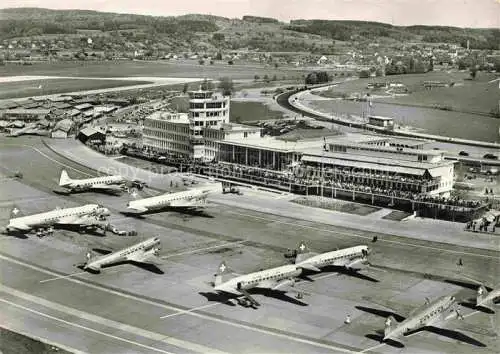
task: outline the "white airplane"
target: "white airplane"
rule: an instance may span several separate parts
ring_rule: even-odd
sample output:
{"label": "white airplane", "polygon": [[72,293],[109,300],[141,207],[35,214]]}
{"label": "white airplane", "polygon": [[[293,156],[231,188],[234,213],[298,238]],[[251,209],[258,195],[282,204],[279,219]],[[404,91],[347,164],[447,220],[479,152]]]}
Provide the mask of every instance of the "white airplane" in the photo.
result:
{"label": "white airplane", "polygon": [[359,263],[367,261],[367,257],[371,250],[366,245],[357,246],[339,250],[332,251],[320,254],[309,251],[307,246],[304,241],[301,241],[298,247],[295,262],[295,266],[312,271],[320,272],[322,267],[331,266],[341,266],[348,269]]}
{"label": "white airplane", "polygon": [[[106,216],[111,215],[108,209],[97,204],[88,204],[83,206],[67,208],[57,208],[51,211],[42,213],[25,216],[11,218],[5,229],[7,233],[20,232],[28,232],[35,229],[42,230],[41,234],[49,233],[53,231],[52,227],[55,225],[78,225],[85,226],[100,225]],[[11,213],[16,216],[20,213],[19,209],[14,208]]]}
{"label": "white airplane", "polygon": [[115,192],[119,192],[125,189],[126,180],[122,176],[116,175],[107,176],[84,179],[75,180],[70,178],[66,170],[62,170],[59,182],[59,186],[67,189],[71,192],[76,192],[92,190],[98,190]]}
{"label": "white airplane", "polygon": [[94,255],[90,252],[86,253],[87,261],[81,265],[84,270],[89,270],[96,273],[100,272],[101,268],[109,266],[114,264],[127,262],[132,263],[141,267],[147,264],[155,264],[160,263],[157,259],[160,248],[161,250],[159,237],[154,237],[118,251],[109,253],[99,256]]}
{"label": "white airplane", "polygon": [[[466,274],[460,273],[462,277],[474,282],[478,287],[476,292],[476,296],[475,303],[473,301],[460,303],[462,305],[470,308],[472,307],[476,309],[484,312],[495,313],[495,305],[499,304],[500,294],[500,285],[497,283],[486,280],[479,280],[476,278]],[[459,285],[464,285],[460,280]],[[484,285],[486,284],[491,286]]]}
{"label": "white airplane", "polygon": [[401,337],[407,336],[415,333],[420,330],[424,329],[431,330],[435,328],[433,325],[437,323],[442,323],[453,318],[463,318],[457,308],[458,305],[454,296],[443,296],[431,302],[427,299],[425,304],[411,312],[409,316],[399,323],[396,320],[392,315],[386,319],[385,324],[384,335],[382,341],[392,340],[398,342]]}
{"label": "white airplane", "polygon": [[131,201],[127,204],[127,208],[142,213],[149,211],[158,210],[166,208],[201,208],[207,206],[206,201],[208,194],[214,191],[214,187],[201,187],[185,191],[174,193],[168,193],[157,196]]}
{"label": "white airplane", "polygon": [[[286,265],[251,273],[246,275],[238,275],[229,279],[224,279],[231,273],[228,268],[225,262],[222,261],[215,276],[214,286],[214,290],[219,293],[224,293],[238,296],[238,302],[243,305],[250,305],[261,306],[246,290],[254,288],[268,289],[276,291],[283,291],[282,289],[294,286],[296,277],[301,274],[302,270],[294,265]],[[246,300],[239,301],[242,296]]]}
{"label": "white airplane", "polygon": [[494,312],[494,306],[497,302],[500,297],[500,287],[493,289],[489,292],[484,285],[480,285],[477,291],[476,303],[476,307],[480,308],[484,308]]}

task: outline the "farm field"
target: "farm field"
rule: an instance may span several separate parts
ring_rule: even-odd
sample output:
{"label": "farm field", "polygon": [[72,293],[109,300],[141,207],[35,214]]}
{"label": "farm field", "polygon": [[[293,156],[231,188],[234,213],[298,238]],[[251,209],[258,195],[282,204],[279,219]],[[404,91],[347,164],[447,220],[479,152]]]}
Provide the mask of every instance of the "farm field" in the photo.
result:
{"label": "farm field", "polygon": [[273,68],[255,64],[239,64],[229,65],[225,63],[217,62],[212,65],[208,64],[201,65],[196,61],[173,61],[116,61],[82,62],[66,62],[36,63],[32,65],[23,65],[8,63],[0,68],[0,76],[29,75],[45,75],[97,77],[127,77],[132,76],[144,77],[148,76],[161,77],[194,78],[209,78],[216,79],[226,76],[235,79],[253,79],[255,75],[272,77],[276,75],[279,79],[285,76],[300,76],[305,72],[294,68]]}
{"label": "farm field", "polygon": [[150,82],[144,81],[115,80],[71,79],[43,79],[41,80],[32,80],[0,83],[0,99],[4,99],[34,96],[54,94],[59,93],[80,91],[136,85],[147,84]]}
{"label": "farm field", "polygon": [[[467,113],[490,114],[492,110],[498,109],[498,81],[490,82],[496,78],[495,74],[478,72],[476,79],[472,81],[468,72],[431,72],[422,74],[395,75],[391,76],[362,79],[345,82],[328,91],[324,91],[321,95],[327,97],[337,97],[342,94],[362,93],[361,94],[371,93],[375,95],[384,95],[386,90],[368,90],[367,85],[371,82],[400,82],[407,86],[410,94],[393,98],[376,98],[373,102],[383,102],[388,104],[405,105],[432,108],[440,107],[449,110]],[[456,83],[451,87],[443,87],[430,89],[425,89],[423,85],[424,81],[441,81],[447,83]]]}
{"label": "farm field", "polygon": [[230,121],[236,123],[243,123],[251,121],[264,120],[279,119],[283,119],[283,113],[279,111],[272,110],[266,105],[262,103],[256,102],[239,102],[231,101],[230,117]]}

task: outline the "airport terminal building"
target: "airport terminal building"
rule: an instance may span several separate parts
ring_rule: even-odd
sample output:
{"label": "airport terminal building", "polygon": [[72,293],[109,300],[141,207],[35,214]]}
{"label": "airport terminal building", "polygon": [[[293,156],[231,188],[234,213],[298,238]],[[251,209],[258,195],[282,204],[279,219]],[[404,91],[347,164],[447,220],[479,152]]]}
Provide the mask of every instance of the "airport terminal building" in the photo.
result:
{"label": "airport terminal building", "polygon": [[[261,128],[229,123],[230,98],[208,90],[189,91],[189,113],[176,113],[165,111],[157,111],[145,118],[143,134],[143,145],[148,151],[187,159],[192,161],[217,163],[225,169],[216,172],[217,175],[234,178],[237,170],[239,180],[252,183],[261,175],[273,175],[276,179],[295,178],[294,183],[309,185],[322,182],[333,188],[356,189],[372,193],[389,194],[394,193],[412,195],[448,196],[453,188],[454,163],[445,159],[442,151],[425,149],[427,140],[371,134],[349,133],[332,137],[293,141],[288,141],[267,136],[261,136]],[[382,126],[392,125],[392,121],[383,117],[372,117]]]}
{"label": "airport terminal building", "polygon": [[293,176],[302,183],[311,184],[323,182],[332,187],[348,189],[354,188],[384,194],[395,192],[399,193],[448,196],[453,186],[454,162],[445,160],[442,151],[424,149],[426,141],[418,139],[402,139],[377,135],[353,133],[325,139],[305,140],[294,142],[289,142],[268,137],[244,141],[229,139],[219,142],[218,162],[229,167],[230,171],[235,170],[240,171],[239,176],[244,177],[241,169],[250,169],[253,176],[258,169],[264,174],[278,176],[282,175]]}
{"label": "airport terminal building", "polygon": [[208,90],[188,91],[189,99],[189,113],[177,113],[166,111],[157,111],[148,116],[144,121],[143,140],[143,146],[148,150],[163,154],[171,154],[189,159],[207,162],[216,160],[219,149],[219,142],[227,139],[242,140],[255,137],[260,137],[261,128],[229,123],[230,97]]}

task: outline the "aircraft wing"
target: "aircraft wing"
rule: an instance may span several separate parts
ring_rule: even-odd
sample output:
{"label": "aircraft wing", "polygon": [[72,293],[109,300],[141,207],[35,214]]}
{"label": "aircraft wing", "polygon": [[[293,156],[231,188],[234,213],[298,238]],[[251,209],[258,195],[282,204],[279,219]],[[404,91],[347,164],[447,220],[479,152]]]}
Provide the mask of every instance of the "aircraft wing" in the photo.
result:
{"label": "aircraft wing", "polygon": [[237,289],[233,287],[227,287],[219,288],[218,291],[221,292],[240,297],[242,296],[244,297],[254,305],[256,306],[260,306],[260,304],[244,289]]}
{"label": "aircraft wing", "polygon": [[92,187],[93,190],[112,191],[117,191],[115,192],[121,191],[119,192],[123,191],[123,189],[121,185],[116,185],[116,184],[114,185],[97,185]]}
{"label": "aircraft wing", "polygon": [[355,258],[357,259],[349,260],[351,261],[347,264],[346,265],[347,268],[351,268],[351,267],[360,263],[362,263],[365,261],[361,258]]}
{"label": "aircraft wing", "polygon": [[207,203],[201,200],[195,199],[192,199],[188,200],[182,200],[174,201],[170,203],[170,207],[187,208],[200,207],[198,208],[206,207]]}
{"label": "aircraft wing", "polygon": [[233,287],[228,286],[218,287],[218,291],[220,291],[234,295],[242,296],[242,292],[239,290]]}
{"label": "aircraft wing", "polygon": [[275,284],[273,288],[272,286],[272,290],[281,290],[285,289],[289,287],[293,287],[295,284],[295,279],[283,279]]}
{"label": "aircraft wing", "polygon": [[16,223],[15,225],[11,225],[11,227],[17,229],[15,230],[24,231],[29,231],[33,229],[33,227],[28,226],[24,224]]}
{"label": "aircraft wing", "polygon": [[69,225],[92,225],[97,224],[99,220],[94,216],[88,215],[87,216],[77,217],[73,216],[69,216],[61,218],[56,222],[56,224]]}
{"label": "aircraft wing", "polygon": [[128,260],[141,263],[147,263],[159,265],[163,264],[159,258],[152,252],[150,253],[144,253],[140,254],[140,253],[135,254],[131,254],[131,255],[127,257]]}
{"label": "aircraft wing", "polygon": [[147,208],[143,207],[133,206],[129,206],[128,209],[130,209],[134,210],[138,212],[147,212],[148,210]]}
{"label": "aircraft wing", "polygon": [[307,263],[302,263],[296,266],[298,266],[298,267],[312,271],[317,272],[321,272],[321,270],[315,266],[311,264]]}
{"label": "aircraft wing", "polygon": [[262,281],[258,284],[258,288],[265,289],[267,289],[279,291],[287,291],[283,289],[295,286],[295,279],[284,279],[277,282],[272,280],[266,280]]}

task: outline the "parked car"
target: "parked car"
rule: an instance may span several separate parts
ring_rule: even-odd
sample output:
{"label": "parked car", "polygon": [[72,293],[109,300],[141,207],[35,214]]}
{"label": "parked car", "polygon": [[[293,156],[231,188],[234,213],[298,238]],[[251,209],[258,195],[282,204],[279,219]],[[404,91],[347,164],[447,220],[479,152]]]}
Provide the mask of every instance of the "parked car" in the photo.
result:
{"label": "parked car", "polygon": [[470,154],[465,151],[460,151],[458,155],[461,156],[470,156],[468,155]]}
{"label": "parked car", "polygon": [[497,157],[496,155],[489,153],[486,154],[482,157],[485,159],[496,159],[494,160],[498,159],[498,155]]}
{"label": "parked car", "polygon": [[137,188],[138,190],[142,190],[143,188],[147,187],[147,183],[144,182],[139,180],[135,180],[131,181],[131,187],[133,188]]}

